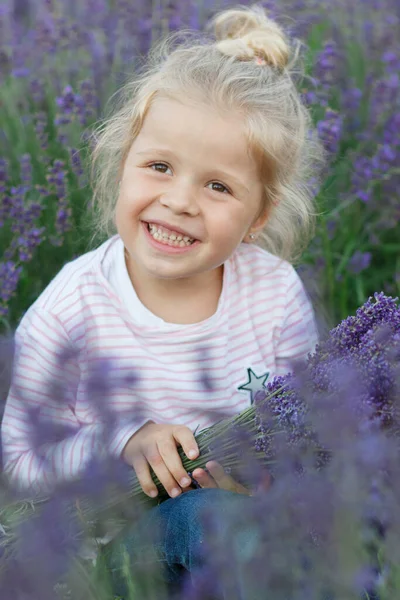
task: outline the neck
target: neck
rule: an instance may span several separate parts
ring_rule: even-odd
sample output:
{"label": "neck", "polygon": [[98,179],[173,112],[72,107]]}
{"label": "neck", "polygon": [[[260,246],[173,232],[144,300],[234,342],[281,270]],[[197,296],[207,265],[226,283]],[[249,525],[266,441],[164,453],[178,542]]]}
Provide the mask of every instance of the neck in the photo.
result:
{"label": "neck", "polygon": [[189,278],[171,279],[164,279],[149,277],[140,272],[137,266],[125,251],[125,260],[131,281],[136,293],[142,304],[154,314],[167,322],[178,324],[188,324],[202,321],[210,317],[216,312],[222,290],[224,266],[212,270]]}

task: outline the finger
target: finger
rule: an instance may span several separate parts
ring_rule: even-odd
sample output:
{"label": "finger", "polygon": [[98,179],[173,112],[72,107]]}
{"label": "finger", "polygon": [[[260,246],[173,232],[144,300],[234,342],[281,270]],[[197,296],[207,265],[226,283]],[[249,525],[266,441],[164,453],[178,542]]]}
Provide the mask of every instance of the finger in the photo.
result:
{"label": "finger", "polygon": [[251,495],[250,494],[249,490],[241,484],[235,481],[233,477],[227,473],[222,466],[222,465],[215,461],[211,461],[206,463],[206,467],[216,482],[219,488],[247,495]]}
{"label": "finger", "polygon": [[157,445],[160,454],[167,468],[178,485],[184,488],[191,484],[191,480],[182,464],[181,458],[178,452],[174,438],[171,437],[164,440],[159,441]]}
{"label": "finger", "polygon": [[215,461],[211,461],[206,463],[206,467],[220,488],[228,490],[235,491],[236,483],[232,477],[227,473],[225,471],[221,464]]}
{"label": "finger", "polygon": [[174,438],[179,445],[181,445],[184,452],[187,457],[192,460],[198,457],[200,452],[195,438],[191,430],[187,427],[178,425],[173,429],[172,433]]}
{"label": "finger", "polygon": [[146,459],[143,455],[136,455],[132,463],[133,468],[144,493],[152,498],[158,496],[158,490],[151,477],[149,465]]}
{"label": "finger", "polygon": [[203,469],[199,468],[198,468],[193,471],[193,476],[201,487],[204,488],[217,488],[219,487],[217,483],[212,476]]}
{"label": "finger", "polygon": [[156,446],[144,451],[144,455],[146,459],[161,483],[171,498],[177,497],[181,493],[181,489],[166,465],[159,451],[158,446]]}

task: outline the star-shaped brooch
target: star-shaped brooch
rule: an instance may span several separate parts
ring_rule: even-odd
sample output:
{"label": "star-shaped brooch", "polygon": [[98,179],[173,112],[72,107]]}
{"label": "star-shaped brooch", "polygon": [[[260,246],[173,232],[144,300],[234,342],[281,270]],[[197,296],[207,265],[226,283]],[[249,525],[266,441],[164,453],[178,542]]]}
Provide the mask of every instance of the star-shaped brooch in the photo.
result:
{"label": "star-shaped brooch", "polygon": [[264,392],[266,389],[265,383],[269,376],[269,372],[264,373],[263,375],[257,376],[251,368],[248,368],[247,371],[248,377],[248,381],[244,384],[238,387],[237,389],[240,390],[250,391],[250,396],[251,404],[253,404],[255,400],[257,392]]}

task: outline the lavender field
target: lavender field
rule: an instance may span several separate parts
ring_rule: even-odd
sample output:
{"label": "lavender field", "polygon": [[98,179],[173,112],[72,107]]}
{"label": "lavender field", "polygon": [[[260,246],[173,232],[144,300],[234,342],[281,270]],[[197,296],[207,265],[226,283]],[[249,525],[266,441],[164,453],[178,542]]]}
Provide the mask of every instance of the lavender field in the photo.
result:
{"label": "lavender field", "polygon": [[[91,238],[90,185],[87,169],[90,128],[107,113],[111,96],[128,77],[160,34],[187,26],[199,29],[215,10],[228,4],[220,1],[150,2],[146,0],[120,1],[3,0],[0,9],[0,194],[0,246],[1,312],[3,327],[14,326],[31,303],[64,263],[100,242]],[[314,118],[331,159],[321,189],[316,190],[319,216],[315,240],[300,261],[304,276],[318,285],[318,297],[332,325],[343,319],[375,291],[397,294],[400,286],[399,181],[400,92],[399,87],[399,3],[395,0],[348,0],[263,2],[290,32],[309,44],[305,57],[309,77],[301,84],[305,100],[312,108]]]}
{"label": "lavender field", "polygon": [[[114,94],[141,65],[148,50],[161,36],[186,26],[200,31],[215,11],[236,4],[225,0],[0,0],[0,335],[9,336],[29,307],[65,263],[102,243],[91,212],[91,183],[89,165],[93,127],[113,110]],[[396,297],[400,292],[400,0],[269,0],[261,2],[291,35],[304,41],[303,52],[307,77],[298,83],[305,102],[310,108],[329,158],[321,186],[315,187],[318,217],[315,237],[296,266],[313,299],[323,331],[336,326],[377,293],[382,312],[369,322],[369,309],[344,330],[337,345],[328,348],[339,362],[350,356],[370,387],[367,401],[388,415],[384,425],[400,424],[400,310],[386,296]],[[298,489],[288,468],[266,505],[260,503],[258,515],[277,506],[281,528],[269,517],[268,524],[278,541],[270,548],[271,571],[248,596],[230,590],[231,600],[397,600],[400,596],[400,519],[400,472],[397,464],[398,448],[376,429],[360,432],[351,418],[349,391],[359,389],[354,373],[337,377],[338,363],[320,366],[318,361],[311,364],[313,392],[331,398],[346,390],[337,410],[329,413],[341,433],[333,443],[319,412],[313,423],[327,442],[340,450],[336,463],[326,480],[309,479]],[[64,586],[54,587],[64,555],[57,555],[57,567],[51,568],[52,540],[41,531],[50,522],[55,530],[63,518],[63,500],[56,499],[37,525],[27,524],[23,534],[32,540],[26,556],[38,546],[48,558],[47,566],[26,574],[29,584],[20,595],[15,591],[19,570],[6,579],[4,598],[46,600],[64,597],[113,600],[106,568],[73,558],[71,565],[74,594],[66,597]],[[294,531],[289,515],[297,503],[303,522],[319,528],[339,553],[302,554],[320,573],[306,580],[290,571],[304,545],[304,529]],[[129,582],[129,600],[167,600],[166,591],[152,584],[152,574],[144,596],[133,580]],[[374,486],[366,508],[373,527],[360,535],[355,524],[363,494],[372,480]],[[209,590],[199,588],[184,595],[187,600],[209,600]],[[209,582],[230,569],[228,555],[209,576]],[[0,485],[0,528],[9,497]],[[387,337],[377,340],[370,333],[376,325],[385,325]],[[5,401],[6,377],[1,374],[0,399]],[[323,523],[341,522],[334,536]],[[382,483],[383,472],[395,482],[393,489]],[[321,391],[322,383],[335,378],[340,382]],[[349,342],[362,329],[365,341]],[[346,339],[350,354],[337,350]],[[0,366],[7,351],[4,343],[0,347]],[[311,383],[300,376],[302,386],[309,391]],[[285,461],[294,462],[293,454],[283,452]],[[357,445],[348,442],[357,429]],[[266,584],[275,590],[271,596],[264,592]]]}

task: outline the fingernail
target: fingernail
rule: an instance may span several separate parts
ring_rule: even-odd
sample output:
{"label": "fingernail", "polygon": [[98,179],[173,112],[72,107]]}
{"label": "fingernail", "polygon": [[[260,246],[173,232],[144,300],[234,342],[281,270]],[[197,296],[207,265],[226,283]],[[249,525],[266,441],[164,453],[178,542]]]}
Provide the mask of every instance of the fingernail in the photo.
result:
{"label": "fingernail", "polygon": [[197,456],[197,452],[194,450],[190,450],[189,453],[189,458],[195,458]]}
{"label": "fingernail", "polygon": [[158,494],[158,492],[154,490],[153,490],[150,492],[150,496],[153,498],[155,498]]}
{"label": "fingernail", "polygon": [[179,495],[180,494],[180,490],[178,488],[174,488],[171,492],[171,497],[175,497]]}
{"label": "fingernail", "polygon": [[191,480],[189,478],[185,477],[181,479],[180,484],[183,488],[184,487],[190,484],[191,482]]}

